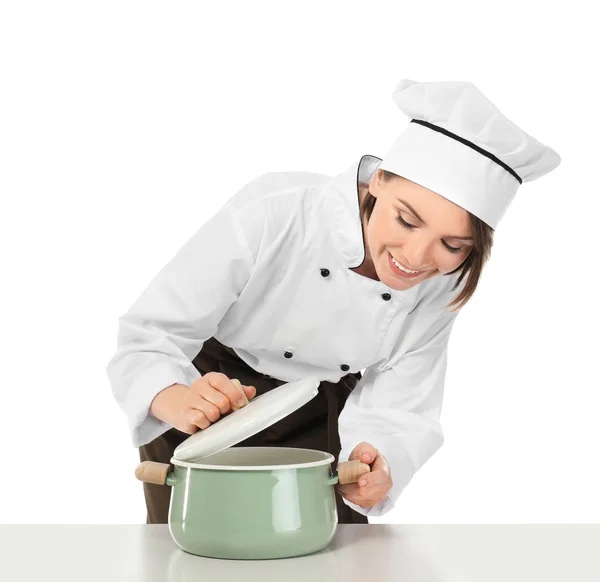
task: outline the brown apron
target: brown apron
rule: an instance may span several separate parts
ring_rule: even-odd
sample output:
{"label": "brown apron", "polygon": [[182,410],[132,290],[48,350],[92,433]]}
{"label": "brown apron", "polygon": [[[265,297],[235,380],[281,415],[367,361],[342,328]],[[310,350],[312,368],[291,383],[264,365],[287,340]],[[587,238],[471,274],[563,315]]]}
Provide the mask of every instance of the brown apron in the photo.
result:
{"label": "brown apron", "polygon": [[[336,467],[341,446],[338,431],[338,417],[348,396],[362,375],[358,373],[343,376],[338,383],[321,382],[317,396],[287,417],[234,446],[274,446],[315,449],[330,452],[335,458]],[[213,337],[206,341],[193,363],[200,373],[220,372],[231,378],[237,378],[242,384],[255,386],[258,396],[286,382],[257,372],[242,360],[233,349],[226,346]],[[173,428],[147,444],[139,447],[140,460],[170,463],[175,448],[190,435]],[[147,524],[167,523],[171,491],[171,487],[143,483],[147,512]],[[347,506],[336,488],[336,499],[339,523],[368,523],[367,518]]]}

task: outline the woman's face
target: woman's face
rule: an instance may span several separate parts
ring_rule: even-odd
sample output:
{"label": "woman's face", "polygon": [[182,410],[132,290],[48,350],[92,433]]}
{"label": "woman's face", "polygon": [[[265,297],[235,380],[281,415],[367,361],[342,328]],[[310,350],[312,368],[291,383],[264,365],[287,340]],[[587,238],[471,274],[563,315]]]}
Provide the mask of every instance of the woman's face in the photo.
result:
{"label": "woman's face", "polygon": [[[404,178],[397,178],[387,181],[382,180],[382,171],[378,170],[371,179],[369,191],[377,200],[369,222],[364,225],[367,250],[366,262],[372,264],[380,281],[389,287],[398,290],[405,290],[437,275],[449,273],[462,264],[473,247],[471,236],[469,215],[466,210],[430,190]],[[403,267],[419,273],[413,274],[404,273],[394,265],[391,256]]]}

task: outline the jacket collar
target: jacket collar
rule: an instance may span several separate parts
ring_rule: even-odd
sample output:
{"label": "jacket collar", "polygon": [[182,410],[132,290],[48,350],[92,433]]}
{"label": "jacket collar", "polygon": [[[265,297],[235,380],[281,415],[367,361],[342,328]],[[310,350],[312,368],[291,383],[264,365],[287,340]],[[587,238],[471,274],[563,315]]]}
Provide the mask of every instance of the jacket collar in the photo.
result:
{"label": "jacket collar", "polygon": [[346,267],[355,268],[361,265],[365,257],[365,246],[359,212],[359,183],[368,184],[372,175],[377,169],[382,160],[372,155],[364,155],[343,172],[332,178],[324,185],[324,195],[323,202],[326,208],[326,213],[334,246],[340,255]]}

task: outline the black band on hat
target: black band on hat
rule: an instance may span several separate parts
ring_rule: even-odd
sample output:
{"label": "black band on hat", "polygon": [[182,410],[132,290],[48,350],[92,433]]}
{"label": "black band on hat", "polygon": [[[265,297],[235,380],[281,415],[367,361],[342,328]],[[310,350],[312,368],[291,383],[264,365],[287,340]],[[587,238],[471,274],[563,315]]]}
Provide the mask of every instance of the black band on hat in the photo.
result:
{"label": "black band on hat", "polygon": [[412,119],[410,121],[427,127],[433,130],[441,133],[466,145],[495,162],[516,178],[520,184],[522,184],[522,180],[514,170],[494,155],[471,142],[445,129],[422,120]]}

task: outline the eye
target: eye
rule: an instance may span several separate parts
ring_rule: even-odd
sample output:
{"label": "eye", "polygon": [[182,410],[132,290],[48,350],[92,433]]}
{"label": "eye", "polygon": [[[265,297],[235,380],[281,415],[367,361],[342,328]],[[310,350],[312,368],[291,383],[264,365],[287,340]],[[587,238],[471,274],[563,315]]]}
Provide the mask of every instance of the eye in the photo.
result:
{"label": "eye", "polygon": [[[442,241],[447,250],[453,254],[457,254],[457,253],[461,252],[462,248],[460,247],[453,247],[449,245],[444,241]],[[398,214],[397,219],[404,227],[408,229],[413,229],[417,226],[406,222],[401,216],[402,215]]]}
{"label": "eye", "polygon": [[409,229],[417,228],[416,227],[416,225],[413,225],[408,223],[402,219],[401,215],[398,215],[397,218],[400,223],[405,227]]}
{"label": "eye", "polygon": [[442,241],[444,245],[451,253],[455,254],[461,251],[463,249],[459,248],[453,247],[449,245],[444,241]]}

